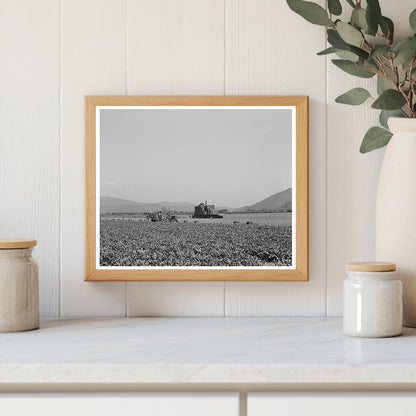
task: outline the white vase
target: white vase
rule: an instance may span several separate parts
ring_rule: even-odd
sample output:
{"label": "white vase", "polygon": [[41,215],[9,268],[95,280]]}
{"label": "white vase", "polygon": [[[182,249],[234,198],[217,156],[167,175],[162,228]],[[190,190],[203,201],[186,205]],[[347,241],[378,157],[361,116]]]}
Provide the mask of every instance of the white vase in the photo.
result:
{"label": "white vase", "polygon": [[416,119],[391,117],[388,122],[389,127],[393,135],[386,149],[381,169],[376,202],[376,260],[393,262],[397,264],[399,277],[403,283],[404,326],[416,327]]}

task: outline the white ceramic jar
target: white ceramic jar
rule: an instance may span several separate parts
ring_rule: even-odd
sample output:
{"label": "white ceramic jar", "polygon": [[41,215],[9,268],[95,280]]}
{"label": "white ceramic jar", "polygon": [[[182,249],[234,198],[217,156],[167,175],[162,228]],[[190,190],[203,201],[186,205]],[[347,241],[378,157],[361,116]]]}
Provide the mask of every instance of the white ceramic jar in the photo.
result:
{"label": "white ceramic jar", "polygon": [[382,262],[360,262],[347,264],[347,270],[348,278],[344,281],[343,294],[343,331],[345,335],[357,337],[388,337],[400,335],[402,331],[403,310],[402,299],[402,283],[398,278],[395,264]]}
{"label": "white ceramic jar", "polygon": [[32,330],[39,327],[39,308],[38,267],[37,263],[31,255],[33,248],[36,244],[36,240],[9,239],[7,240],[0,240],[0,332],[14,332]]}

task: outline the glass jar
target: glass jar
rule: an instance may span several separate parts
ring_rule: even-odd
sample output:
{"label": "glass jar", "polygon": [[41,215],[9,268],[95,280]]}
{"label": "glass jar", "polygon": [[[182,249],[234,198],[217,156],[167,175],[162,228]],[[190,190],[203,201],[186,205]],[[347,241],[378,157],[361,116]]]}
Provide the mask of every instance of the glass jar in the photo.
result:
{"label": "glass jar", "polygon": [[32,330],[39,327],[39,299],[38,276],[38,265],[31,255],[33,248],[36,244],[36,240],[9,239],[7,240],[0,240],[0,332],[14,332]]}
{"label": "glass jar", "polygon": [[402,303],[402,283],[398,278],[395,264],[382,262],[360,262],[347,264],[347,270],[348,278],[344,281],[343,292],[343,331],[345,335],[360,337],[388,337],[400,335],[402,331],[403,308]]}

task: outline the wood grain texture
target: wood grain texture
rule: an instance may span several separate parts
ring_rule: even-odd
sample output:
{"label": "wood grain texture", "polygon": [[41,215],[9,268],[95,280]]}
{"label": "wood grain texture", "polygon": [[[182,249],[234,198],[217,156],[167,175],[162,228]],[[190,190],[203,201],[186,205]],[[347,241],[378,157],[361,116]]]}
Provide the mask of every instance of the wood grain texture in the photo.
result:
{"label": "wood grain texture", "polygon": [[62,0],[62,33],[61,78],[62,110],[61,114],[62,142],[62,180],[61,184],[62,202],[62,316],[119,316],[125,314],[125,283],[87,283],[83,281],[84,267],[84,147],[83,121],[84,117],[83,96],[90,94],[126,94],[126,0]]}
{"label": "wood grain texture", "polygon": [[[225,283],[226,315],[232,316],[299,315],[325,315],[325,290],[326,286],[325,265],[326,233],[325,235],[326,207],[325,177],[326,169],[325,149],[326,143],[325,93],[326,85],[325,62],[314,56],[319,48],[324,49],[325,43],[324,32],[305,22],[288,8],[285,2],[270,0],[228,0],[226,6],[226,95],[246,94],[269,95],[284,95],[307,94],[310,98],[310,132],[309,153],[310,173],[309,192],[310,243],[309,282],[229,282]],[[305,38],[311,47],[305,48]]]}
{"label": "wood grain texture", "polygon": [[[128,0],[127,85],[127,94],[200,95],[224,95],[225,69],[224,9],[225,0],[152,0]],[[198,315],[224,316],[224,284],[220,282],[183,282],[173,286],[171,282],[127,282],[127,303],[129,316],[144,315],[190,316],[194,313]],[[146,300],[152,299],[153,303]]]}
{"label": "wood grain texture", "polygon": [[0,106],[0,236],[7,238],[13,237],[36,238],[39,242],[33,253],[40,266],[40,316],[57,316],[59,312],[59,247],[60,243],[59,216],[60,199],[59,190],[59,2],[52,0],[41,0],[34,2],[27,0],[5,0],[1,2],[0,49],[0,75],[1,83]]}
{"label": "wood grain texture", "polygon": [[[359,153],[360,144],[365,133],[371,126],[377,125],[379,112],[370,108],[371,101],[361,106],[353,107],[334,103],[337,96],[355,87],[366,87],[375,97],[376,89],[375,79],[365,80],[350,76],[341,71],[328,61],[328,119],[327,129],[328,133],[327,156],[328,169],[327,176],[328,197],[327,202],[327,273],[328,284],[327,293],[327,308],[329,317],[342,315],[342,285],[345,278],[345,263],[352,261],[374,261],[375,227],[375,201],[380,167],[384,153],[383,148],[363,155]],[[395,39],[411,35],[408,18],[415,5],[413,0],[402,0],[398,8],[396,3],[385,0],[379,0],[384,15],[391,17],[395,25]]]}
{"label": "wood grain texture", "polygon": [[[152,281],[156,280],[167,281],[175,280],[181,281],[205,280],[210,281],[267,281],[271,280],[286,281],[308,281],[308,275],[308,100],[307,96],[174,96],[85,96],[85,170],[86,174],[85,197],[86,203],[85,280],[90,281]],[[139,105],[170,106],[292,106],[296,108],[296,176],[294,180],[296,184],[296,264],[293,270],[286,269],[278,270],[262,269],[242,270],[230,268],[229,270],[201,269],[154,270],[114,269],[101,270],[96,268],[96,246],[97,242],[96,217],[96,144],[99,139],[96,135],[96,106],[141,106]]]}
{"label": "wood grain texture", "polygon": [[346,270],[350,271],[363,272],[388,272],[396,270],[396,264],[388,262],[380,262],[374,261],[372,262],[351,262],[346,264]]}
{"label": "wood grain texture", "polygon": [[13,238],[15,239],[0,239],[0,249],[17,249],[28,248],[33,247],[37,245],[37,241],[35,240],[23,239]]}

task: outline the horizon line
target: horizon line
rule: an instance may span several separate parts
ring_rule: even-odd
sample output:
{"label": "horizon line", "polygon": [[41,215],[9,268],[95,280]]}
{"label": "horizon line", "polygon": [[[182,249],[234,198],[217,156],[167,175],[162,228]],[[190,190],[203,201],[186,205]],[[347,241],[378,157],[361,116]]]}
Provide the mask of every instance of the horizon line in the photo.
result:
{"label": "horizon line", "polygon": [[[112,196],[106,195],[100,195],[100,199],[103,198],[110,198],[133,202],[134,203],[146,205],[160,205],[164,203],[177,204],[181,204],[185,203],[190,204],[195,204],[195,202],[183,201],[169,201],[167,200],[155,202],[141,202],[130,199]],[[293,187],[289,187],[284,189],[283,190],[270,195],[262,199],[251,204],[252,205],[254,205],[267,199],[274,195],[284,192],[292,188]],[[221,207],[228,208],[242,208],[246,206],[250,206],[251,205],[237,206],[238,207],[231,206],[227,206],[223,204],[220,204]],[[199,205],[201,203],[208,202],[209,200],[210,199],[205,199],[207,200],[196,204],[195,206]]]}

